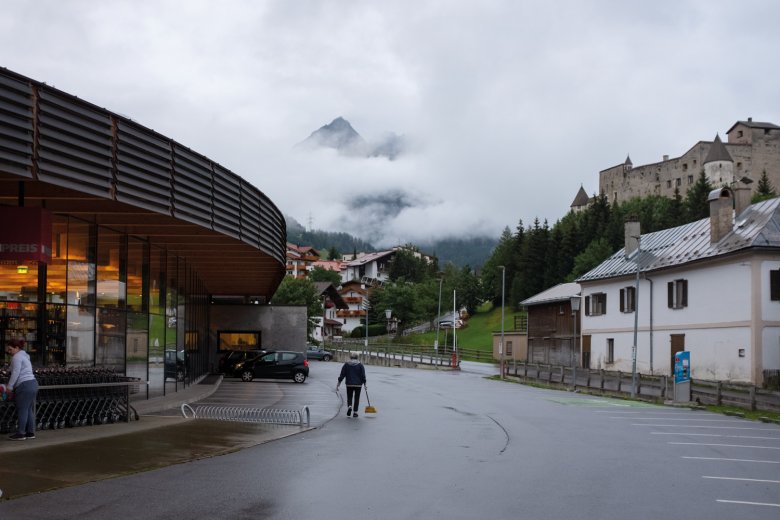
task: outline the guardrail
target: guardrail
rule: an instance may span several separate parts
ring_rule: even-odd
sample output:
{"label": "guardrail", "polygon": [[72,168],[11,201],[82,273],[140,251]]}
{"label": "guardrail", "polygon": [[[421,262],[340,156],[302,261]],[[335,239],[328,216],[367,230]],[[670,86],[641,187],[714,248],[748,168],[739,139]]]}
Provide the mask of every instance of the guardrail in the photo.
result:
{"label": "guardrail", "polygon": [[[523,379],[540,381],[548,384],[565,386],[575,389],[579,388],[597,391],[606,394],[631,395],[632,374],[628,372],[597,370],[556,365],[514,362],[506,363],[504,375]],[[702,404],[727,405],[752,410],[780,411],[780,392],[771,391],[740,383],[691,379],[691,399]],[[636,396],[641,399],[652,400],[661,400],[669,398],[673,392],[673,378],[665,375],[650,375],[637,373]]]}

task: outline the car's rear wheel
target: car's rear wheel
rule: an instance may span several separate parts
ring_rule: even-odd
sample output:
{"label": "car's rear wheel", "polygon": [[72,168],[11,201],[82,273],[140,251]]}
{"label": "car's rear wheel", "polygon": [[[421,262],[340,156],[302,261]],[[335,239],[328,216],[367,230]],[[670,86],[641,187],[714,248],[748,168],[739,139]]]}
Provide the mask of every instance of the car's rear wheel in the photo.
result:
{"label": "car's rear wheel", "polygon": [[297,383],[301,383],[305,382],[306,378],[306,375],[302,372],[299,371],[294,373],[293,380]]}
{"label": "car's rear wheel", "polygon": [[322,359],[324,360],[322,361],[330,361],[331,357],[330,355],[324,355]]}
{"label": "car's rear wheel", "polygon": [[253,379],[253,372],[250,370],[246,370],[242,371],[241,376],[242,381],[247,382],[251,382]]}

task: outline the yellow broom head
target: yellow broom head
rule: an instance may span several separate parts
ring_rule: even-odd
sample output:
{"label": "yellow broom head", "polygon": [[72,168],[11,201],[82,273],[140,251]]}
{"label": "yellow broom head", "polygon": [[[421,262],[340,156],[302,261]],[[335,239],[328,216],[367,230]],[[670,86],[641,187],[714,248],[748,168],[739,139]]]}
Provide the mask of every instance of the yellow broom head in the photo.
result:
{"label": "yellow broom head", "polygon": [[366,414],[376,414],[377,412],[376,408],[372,406],[368,405],[370,406],[366,406],[364,412]]}

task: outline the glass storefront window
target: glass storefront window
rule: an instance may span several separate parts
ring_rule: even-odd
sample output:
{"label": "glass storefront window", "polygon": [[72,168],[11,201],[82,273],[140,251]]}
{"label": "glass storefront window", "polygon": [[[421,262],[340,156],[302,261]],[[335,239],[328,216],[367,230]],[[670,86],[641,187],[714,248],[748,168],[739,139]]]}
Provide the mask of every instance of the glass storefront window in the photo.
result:
{"label": "glass storefront window", "polygon": [[124,308],[126,300],[126,284],[125,280],[126,272],[126,237],[114,231],[100,227],[98,231],[97,260],[97,303],[98,307]]}
{"label": "glass storefront window", "polygon": [[46,301],[50,303],[64,303],[66,299],[67,269],[67,218],[54,216],[52,223],[52,255],[51,262],[47,265],[46,284]]}
{"label": "glass storefront window", "polygon": [[147,256],[147,243],[132,237],[128,241],[127,268],[127,307],[129,311],[142,312],[146,311],[148,307],[148,286],[149,266],[145,264]]}
{"label": "glass storefront window", "polygon": [[97,308],[96,324],[97,336],[95,359],[96,365],[106,368],[112,369],[120,373],[124,373],[125,369],[125,345],[126,317],[125,312],[116,309],[104,308]]}
{"label": "glass storefront window", "polygon": [[71,218],[68,225],[67,244],[67,303],[73,305],[95,305],[95,230],[94,226]]}
{"label": "glass storefront window", "polygon": [[150,283],[149,290],[149,312],[152,314],[163,314],[165,302],[165,251],[157,247],[151,247],[150,255],[149,274]]}
{"label": "glass storefront window", "polygon": [[148,315],[143,313],[127,313],[127,320],[126,363],[126,376],[137,378],[143,381],[147,381],[147,362],[149,351],[149,346]]}
{"label": "glass storefront window", "polygon": [[0,264],[0,300],[4,300],[26,302],[38,302],[38,262],[30,262],[16,265],[16,262],[7,264]]}
{"label": "glass storefront window", "polygon": [[48,365],[56,365],[61,366],[65,365],[66,361],[65,352],[66,354],[66,306],[57,304],[46,304],[46,328],[45,349],[46,351],[44,363]]}
{"label": "glass storefront window", "polygon": [[164,367],[165,334],[166,324],[166,316],[153,314],[149,316],[149,366],[148,370],[149,390],[149,398],[163,395]]}
{"label": "glass storefront window", "polygon": [[67,325],[66,334],[67,338],[66,357],[67,366],[82,367],[93,366],[95,358],[95,350],[94,346],[95,336],[95,320],[94,307],[88,307],[72,305],[67,305]]}

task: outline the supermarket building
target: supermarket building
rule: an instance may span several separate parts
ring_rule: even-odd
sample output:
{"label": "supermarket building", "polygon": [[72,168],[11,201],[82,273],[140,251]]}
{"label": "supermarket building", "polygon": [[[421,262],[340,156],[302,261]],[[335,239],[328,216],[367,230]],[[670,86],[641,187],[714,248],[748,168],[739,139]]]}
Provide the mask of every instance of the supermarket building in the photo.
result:
{"label": "supermarket building", "polygon": [[132,121],[32,79],[0,67],[0,343],[22,337],[35,366],[104,367],[148,383],[144,397],[151,398],[176,390],[213,370],[223,350],[306,344],[306,314],[299,308],[275,308],[268,303],[285,274],[286,230],[283,215],[267,196],[240,177],[206,157]]}

